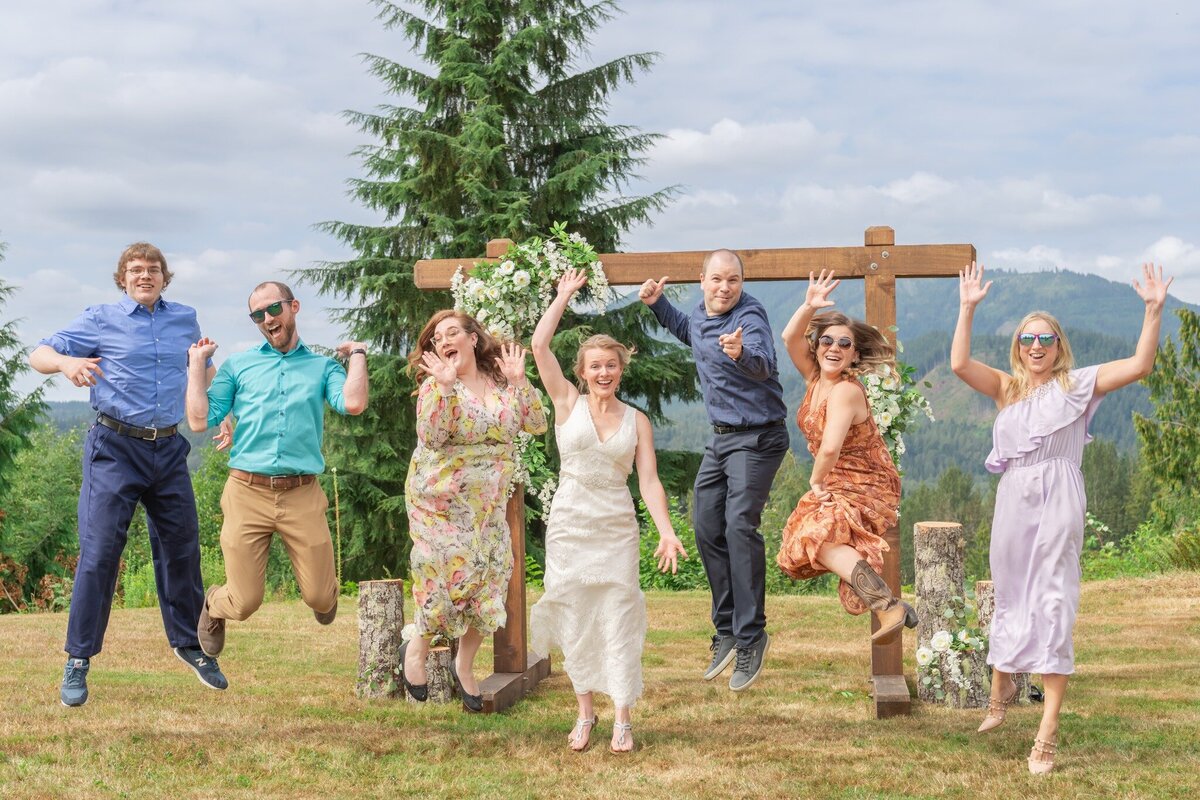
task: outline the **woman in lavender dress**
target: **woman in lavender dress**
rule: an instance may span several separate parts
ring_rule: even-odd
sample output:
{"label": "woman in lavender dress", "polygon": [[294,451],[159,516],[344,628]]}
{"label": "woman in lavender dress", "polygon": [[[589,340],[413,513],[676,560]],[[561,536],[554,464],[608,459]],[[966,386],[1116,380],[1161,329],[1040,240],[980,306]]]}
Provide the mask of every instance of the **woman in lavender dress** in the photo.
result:
{"label": "woman in lavender dress", "polygon": [[1072,632],[1078,605],[1086,499],[1080,465],[1089,423],[1102,397],[1151,373],[1158,344],[1162,312],[1171,279],[1164,282],[1161,267],[1142,265],[1144,286],[1133,280],[1133,288],[1146,304],[1142,329],[1133,357],[1075,370],[1070,345],[1056,319],[1043,311],[1031,312],[1017,325],[1010,348],[1010,374],[986,365],[970,357],[971,327],[976,306],[985,296],[992,282],[983,283],[983,267],[973,263],[960,272],[960,313],[952,344],[951,367],[971,387],[992,399],[999,410],[993,428],[994,447],[985,464],[989,471],[1003,474],[997,490],[989,559],[996,592],[988,663],[994,667],[989,710],[978,731],[983,732],[999,727],[1016,692],[1013,673],[1037,673],[1043,676],[1045,695],[1042,720],[1028,762],[1030,773],[1043,774],[1053,769],[1059,715],[1069,676],[1074,670]]}

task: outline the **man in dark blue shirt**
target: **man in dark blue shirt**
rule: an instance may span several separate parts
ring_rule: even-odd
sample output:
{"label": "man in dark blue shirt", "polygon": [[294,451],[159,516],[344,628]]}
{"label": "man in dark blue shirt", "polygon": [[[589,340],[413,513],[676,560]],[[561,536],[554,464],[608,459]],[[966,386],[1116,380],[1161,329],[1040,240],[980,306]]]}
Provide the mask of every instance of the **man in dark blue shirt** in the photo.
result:
{"label": "man in dark blue shirt", "polygon": [[[34,369],[44,374],[61,373],[77,387],[89,386],[91,404],[98,417],[85,438],[81,492],[78,507],[79,555],[72,592],[65,649],[68,655],[59,697],[65,706],[80,706],[88,700],[87,676],[91,657],[101,651],[131,517],[139,501],[145,507],[159,602],[167,637],[175,653],[211,689],[226,689],[228,684],[217,663],[199,649],[196,628],[203,602],[197,513],[187,462],[190,444],[176,429],[183,416],[189,346],[201,337],[194,308],[161,299],[172,276],[161,250],[145,242],[130,245],[121,256],[113,279],[126,296],[116,303],[90,306],[66,328],[40,341],[29,357]],[[226,447],[229,439],[224,432],[217,439]]]}
{"label": "man in dark blue shirt", "polygon": [[686,316],[662,296],[667,279],[645,281],[638,297],[651,308],[659,322],[694,353],[706,409],[715,434],[707,445],[694,487],[694,525],[697,543],[712,591],[712,618],[716,631],[711,644],[712,660],[703,677],[711,681],[735,660],[730,686],[735,692],[748,688],[760,674],[770,640],[765,630],[765,546],[758,528],[772,481],[789,446],[782,389],[778,376],[772,330],[761,302],[742,292],[744,273],[740,258],[731,250],[716,250],[705,257],[701,278],[703,301]]}

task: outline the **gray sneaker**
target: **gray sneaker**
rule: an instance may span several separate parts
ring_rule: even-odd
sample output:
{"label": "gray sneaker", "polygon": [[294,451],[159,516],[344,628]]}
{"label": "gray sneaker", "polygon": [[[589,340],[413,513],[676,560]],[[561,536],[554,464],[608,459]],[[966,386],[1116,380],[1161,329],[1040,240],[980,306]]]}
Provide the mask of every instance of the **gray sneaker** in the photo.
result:
{"label": "gray sneaker", "polygon": [[745,690],[753,684],[761,672],[769,646],[769,638],[765,630],[759,638],[751,647],[736,647],[735,665],[730,684],[730,689],[735,692]]}
{"label": "gray sneaker", "polygon": [[89,659],[69,657],[65,665],[63,679],[60,690],[60,699],[63,706],[74,707],[83,705],[88,700],[88,690],[86,679],[90,666]]}
{"label": "gray sneaker", "polygon": [[712,637],[710,651],[713,655],[712,660],[703,676],[705,680],[712,680],[724,671],[733,659],[735,650],[736,640],[732,635],[725,635],[717,634]]}
{"label": "gray sneaker", "polygon": [[221,671],[216,659],[206,655],[200,647],[176,647],[172,649],[179,659],[193,669],[201,683],[210,689],[223,690],[228,688],[228,681]]}

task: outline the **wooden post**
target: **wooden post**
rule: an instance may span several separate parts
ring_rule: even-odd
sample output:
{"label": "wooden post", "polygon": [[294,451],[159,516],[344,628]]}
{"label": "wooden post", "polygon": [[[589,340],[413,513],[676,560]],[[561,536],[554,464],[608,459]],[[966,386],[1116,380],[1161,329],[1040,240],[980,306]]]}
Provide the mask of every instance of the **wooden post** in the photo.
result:
{"label": "wooden post", "polygon": [[[485,713],[496,713],[516,703],[550,673],[549,657],[539,659],[527,651],[526,595],[525,590],[525,511],[523,486],[517,486],[508,502],[506,517],[510,529],[514,566],[505,603],[507,618],[506,625],[494,633],[494,673],[479,684]],[[490,248],[497,240],[488,243]]]}
{"label": "wooden post", "polygon": [[[994,585],[992,581],[977,581],[976,586],[976,600],[979,625],[981,631],[990,641],[991,627],[995,607],[994,590]],[[1025,673],[1011,675],[1017,688],[1016,703],[1021,704],[1027,704],[1031,702],[1030,691],[1030,675]],[[984,657],[982,668],[982,673],[987,679],[988,690],[990,694],[991,673]]]}
{"label": "wooden post", "polygon": [[397,699],[405,694],[400,680],[401,666],[399,660],[399,650],[402,642],[404,586],[403,580],[388,580],[364,581],[359,583],[358,613],[359,635],[359,657],[356,693],[359,698],[368,699],[380,698]]}
{"label": "wooden post", "polygon": [[[894,229],[884,226],[866,228],[864,242],[872,255],[865,278],[866,322],[879,330],[891,343],[895,344],[895,276],[888,268],[891,255],[889,248],[895,245]],[[877,719],[910,713],[911,701],[907,684],[903,675],[903,631],[889,642],[881,644],[873,643],[871,651],[872,674]],[[890,549],[884,554],[883,579],[898,598],[901,594],[900,567],[900,539],[898,526],[892,526],[883,536]],[[871,631],[879,630],[878,621],[871,615]]]}

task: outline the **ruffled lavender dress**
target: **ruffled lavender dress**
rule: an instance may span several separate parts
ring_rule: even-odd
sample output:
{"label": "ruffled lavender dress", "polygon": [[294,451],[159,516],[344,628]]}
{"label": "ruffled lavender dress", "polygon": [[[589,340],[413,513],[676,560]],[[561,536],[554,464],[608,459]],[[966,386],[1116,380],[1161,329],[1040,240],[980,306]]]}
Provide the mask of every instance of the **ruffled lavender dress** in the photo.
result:
{"label": "ruffled lavender dress", "polygon": [[1098,366],[1070,371],[1070,389],[1064,392],[1057,380],[1044,385],[1027,398],[1000,410],[993,427],[994,446],[985,464],[992,473],[1003,473],[997,492],[990,545],[990,563],[995,592],[995,610],[991,630],[988,664],[1007,673],[1070,674],[1075,670],[1072,633],[1079,602],[1081,571],[1080,557],[1084,538],[1086,495],[1080,467],[1084,445],[1092,438],[1086,430],[1101,399],[1094,394]]}

